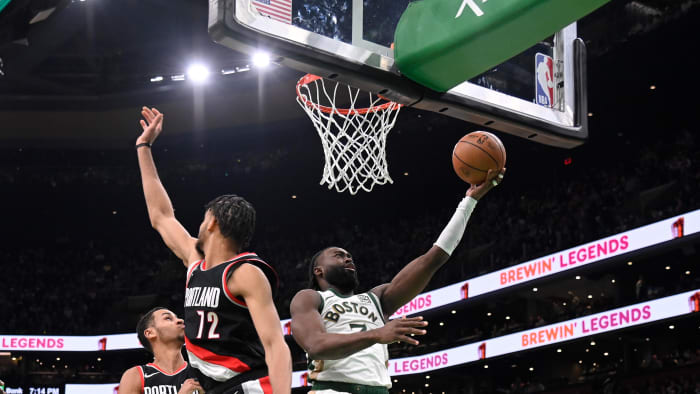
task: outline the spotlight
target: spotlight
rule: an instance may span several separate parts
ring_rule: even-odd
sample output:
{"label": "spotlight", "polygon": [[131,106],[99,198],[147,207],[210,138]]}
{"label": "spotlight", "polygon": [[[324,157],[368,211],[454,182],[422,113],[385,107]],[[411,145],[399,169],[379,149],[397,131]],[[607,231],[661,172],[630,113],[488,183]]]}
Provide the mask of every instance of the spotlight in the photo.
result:
{"label": "spotlight", "polygon": [[196,83],[201,83],[207,80],[211,72],[202,64],[193,64],[187,68],[187,75],[189,79]]}
{"label": "spotlight", "polygon": [[256,52],[253,56],[252,58],[253,64],[257,67],[263,68],[269,66],[270,62],[270,57],[268,53],[264,52]]}
{"label": "spotlight", "polygon": [[157,76],[150,78],[150,82],[154,83],[163,81],[163,76]]}

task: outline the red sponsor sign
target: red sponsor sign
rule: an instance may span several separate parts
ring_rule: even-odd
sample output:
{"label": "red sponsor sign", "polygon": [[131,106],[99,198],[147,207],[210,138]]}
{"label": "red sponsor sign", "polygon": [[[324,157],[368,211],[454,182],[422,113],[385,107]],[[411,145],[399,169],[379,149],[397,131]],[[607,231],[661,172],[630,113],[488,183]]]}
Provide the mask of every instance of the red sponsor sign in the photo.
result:
{"label": "red sponsor sign", "polygon": [[674,238],[679,238],[684,236],[684,219],[685,218],[681,217],[672,224],[672,233]]}
{"label": "red sponsor sign", "polygon": [[460,289],[462,299],[468,299],[469,295],[469,282],[467,282],[463,284]]}

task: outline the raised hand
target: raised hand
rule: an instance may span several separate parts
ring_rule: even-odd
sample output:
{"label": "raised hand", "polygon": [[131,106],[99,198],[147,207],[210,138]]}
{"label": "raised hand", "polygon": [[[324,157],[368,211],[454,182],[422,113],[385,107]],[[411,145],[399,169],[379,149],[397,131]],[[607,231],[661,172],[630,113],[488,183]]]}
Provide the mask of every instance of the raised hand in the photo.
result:
{"label": "raised hand", "polygon": [[150,108],[143,106],[141,113],[145,120],[141,118],[140,123],[143,129],[142,133],[136,141],[137,144],[144,143],[152,144],[162,131],[163,119],[164,115],[155,108]]}
{"label": "raised hand", "polygon": [[400,341],[413,345],[417,345],[420,343],[409,335],[425,335],[427,330],[421,329],[428,325],[428,321],[423,321],[423,317],[413,317],[411,318],[402,318],[391,320],[382,327],[377,330],[378,338],[378,342],[384,344],[388,344]]}
{"label": "raised hand", "polygon": [[485,181],[478,185],[471,185],[466,194],[468,196],[478,200],[484,196],[490,190],[502,182],[506,169],[504,167],[500,172],[496,172],[495,170],[489,169],[486,177]]}

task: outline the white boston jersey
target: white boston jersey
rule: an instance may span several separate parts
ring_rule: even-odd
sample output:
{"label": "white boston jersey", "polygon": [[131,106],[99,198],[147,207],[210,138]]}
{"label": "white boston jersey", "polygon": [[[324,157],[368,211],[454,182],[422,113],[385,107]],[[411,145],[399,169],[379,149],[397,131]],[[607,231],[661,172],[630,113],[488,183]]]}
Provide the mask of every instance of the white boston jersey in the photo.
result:
{"label": "white boston jersey", "polygon": [[[377,296],[370,292],[348,296],[340,295],[332,289],[319,293],[322,299],[319,310],[326,332],[338,334],[347,334],[375,329],[384,326],[384,319],[380,303]],[[384,386],[390,389],[391,385],[387,367],[388,357],[387,345],[381,344],[375,344],[342,359],[334,360],[313,360],[310,378],[314,380],[352,383],[373,386]]]}

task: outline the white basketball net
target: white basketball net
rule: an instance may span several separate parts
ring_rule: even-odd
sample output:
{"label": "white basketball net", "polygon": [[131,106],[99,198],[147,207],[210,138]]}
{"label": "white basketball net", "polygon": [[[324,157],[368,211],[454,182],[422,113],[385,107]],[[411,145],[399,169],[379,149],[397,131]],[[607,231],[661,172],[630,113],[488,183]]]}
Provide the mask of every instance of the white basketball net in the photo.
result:
{"label": "white basketball net", "polygon": [[[326,184],[329,189],[335,188],[337,192],[349,191],[353,196],[360,190],[371,191],[375,184],[393,183],[388,171],[386,157],[386,141],[389,131],[393,128],[401,105],[384,99],[370,93],[363,93],[362,99],[369,98],[368,108],[354,109],[360,95],[360,90],[337,82],[325,81],[320,77],[308,74],[297,82],[297,101],[311,119],[321,139],[325,158],[325,166],[320,184]],[[348,108],[336,108],[336,96],[342,100],[349,100]],[[329,105],[321,105],[321,100]]]}

